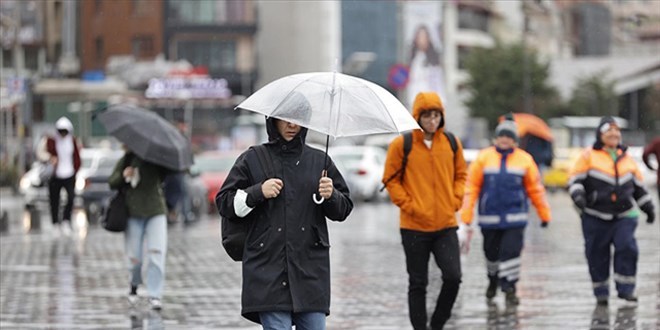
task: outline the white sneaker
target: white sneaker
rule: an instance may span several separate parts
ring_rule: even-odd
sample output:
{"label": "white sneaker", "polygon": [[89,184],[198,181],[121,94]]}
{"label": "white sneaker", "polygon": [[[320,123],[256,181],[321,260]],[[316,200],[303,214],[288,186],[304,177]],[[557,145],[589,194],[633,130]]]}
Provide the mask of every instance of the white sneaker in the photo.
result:
{"label": "white sneaker", "polygon": [[60,237],[61,235],[61,227],[60,223],[54,223],[52,227],[51,236],[56,239]]}
{"label": "white sneaker", "polygon": [[136,294],[129,294],[128,297],[128,302],[130,307],[132,307],[136,306],[139,301],[139,296]]}
{"label": "white sneaker", "polygon": [[155,310],[161,310],[162,308],[162,304],[161,299],[151,297],[153,298],[149,298],[149,303],[152,309]]}
{"label": "white sneaker", "polygon": [[60,225],[61,232],[64,237],[68,237],[71,236],[72,230],[70,221],[63,221]]}

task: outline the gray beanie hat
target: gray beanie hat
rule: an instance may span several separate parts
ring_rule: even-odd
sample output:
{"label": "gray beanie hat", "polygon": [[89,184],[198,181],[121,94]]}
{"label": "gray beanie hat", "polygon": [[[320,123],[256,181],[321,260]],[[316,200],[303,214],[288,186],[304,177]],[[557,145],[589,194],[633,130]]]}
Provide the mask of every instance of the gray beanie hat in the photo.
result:
{"label": "gray beanie hat", "polygon": [[518,136],[518,129],[517,125],[514,120],[504,119],[496,128],[495,133],[496,137],[503,136],[507,136],[511,138],[515,141],[518,142],[519,137]]}

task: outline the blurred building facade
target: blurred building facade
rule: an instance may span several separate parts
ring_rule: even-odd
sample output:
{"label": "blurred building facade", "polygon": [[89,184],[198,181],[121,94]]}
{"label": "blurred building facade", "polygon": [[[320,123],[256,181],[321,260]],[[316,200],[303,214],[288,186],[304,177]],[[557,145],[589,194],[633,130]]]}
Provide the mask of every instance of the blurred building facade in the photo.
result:
{"label": "blurred building facade", "polygon": [[256,87],[260,87],[272,81],[287,75],[304,72],[331,71],[341,65],[341,1],[279,1],[259,0],[257,4],[259,16],[259,32],[257,38],[259,77]]}
{"label": "blurred building facade", "polygon": [[143,0],[131,1],[127,0],[111,1],[80,1],[80,26],[85,28],[79,29],[80,37],[80,46],[81,68],[83,72],[92,70],[104,71],[110,57],[120,55],[130,55],[138,60],[149,61],[154,59],[161,51],[163,47],[163,25],[164,21],[162,1],[153,1]]}
{"label": "blurred building facade", "polygon": [[[91,112],[107,104],[109,99],[127,100],[155,110],[171,120],[185,118],[192,121],[191,130],[203,140],[230,134],[238,113],[232,109],[244,97],[271,81],[292,73],[336,70],[368,79],[390,90],[408,106],[410,96],[391,84],[389,71],[396,64],[408,64],[411,42],[406,38],[409,8],[424,5],[420,0],[375,2],[370,1],[168,0],[101,0],[79,1],[51,0],[0,1],[2,85],[2,122],[6,136],[31,136],[30,124],[49,123],[62,114],[73,116],[77,131],[93,136],[105,133],[91,121]],[[648,86],[659,85],[660,67],[654,59],[660,52],[660,8],[655,1],[629,0],[534,0],[528,1],[457,0],[432,3],[435,9],[427,16],[439,23],[438,43],[442,69],[448,129],[463,137],[478,135],[484,124],[472,119],[463,102],[466,98],[464,61],[474,48],[492,48],[498,39],[504,42],[523,42],[556,67],[575,64],[587,68],[580,75],[619,63],[637,62],[626,70],[611,70],[624,105],[619,114],[630,121],[631,128],[643,121]],[[202,79],[213,89],[219,84],[231,92],[218,97],[192,97],[190,91],[182,91],[174,97],[149,98],[145,95],[151,78],[157,78],[162,85],[181,80]],[[569,98],[570,90],[561,95]]]}

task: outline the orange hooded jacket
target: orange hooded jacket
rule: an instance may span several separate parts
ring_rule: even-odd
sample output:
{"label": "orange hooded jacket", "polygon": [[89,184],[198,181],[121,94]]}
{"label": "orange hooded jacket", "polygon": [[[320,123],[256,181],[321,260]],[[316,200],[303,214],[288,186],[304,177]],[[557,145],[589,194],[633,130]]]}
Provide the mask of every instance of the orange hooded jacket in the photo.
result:
{"label": "orange hooded jacket", "polygon": [[[459,209],[462,203],[467,172],[461,143],[457,137],[457,148],[455,156],[447,137],[443,133],[445,121],[445,112],[442,102],[437,94],[432,92],[418,93],[413,105],[413,117],[419,121],[422,112],[428,110],[438,110],[443,114],[439,127],[433,136],[431,149],[424,142],[424,132],[420,130],[412,131],[412,147],[409,154],[403,183],[397,176],[385,184],[393,203],[400,208],[400,228],[427,232],[431,232],[458,226],[455,214]],[[403,136],[399,136],[393,140],[389,147],[383,178],[383,183],[401,168],[404,154],[403,145]]]}

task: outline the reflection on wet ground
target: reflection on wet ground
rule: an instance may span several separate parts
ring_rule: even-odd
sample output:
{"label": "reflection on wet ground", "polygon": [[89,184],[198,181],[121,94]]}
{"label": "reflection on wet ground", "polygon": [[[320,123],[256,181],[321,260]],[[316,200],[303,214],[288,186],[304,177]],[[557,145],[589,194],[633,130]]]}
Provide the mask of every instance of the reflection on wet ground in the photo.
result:
{"label": "reflection on wet ground", "polygon": [[[170,228],[164,310],[160,313],[149,310],[145,299],[134,310],[127,307],[126,296],[128,289],[123,250],[123,236],[108,233],[92,225],[82,237],[54,239],[50,237],[48,224],[43,225],[42,232],[25,233],[15,232],[0,237],[0,329],[30,328],[40,329],[260,329],[240,317],[240,264],[231,261],[222,251],[218,235],[218,221],[214,217],[186,227],[179,225]],[[637,233],[640,255],[637,280],[640,303],[636,308],[625,307],[613,294],[609,306],[597,307],[591,292],[591,285],[584,256],[580,224],[567,195],[554,193],[550,198],[554,218],[549,228],[541,229],[536,219],[527,227],[518,292],[522,303],[516,308],[506,308],[503,294],[499,292],[491,304],[487,304],[484,294],[487,286],[485,263],[481,247],[481,233],[476,229],[469,254],[462,256],[463,281],[448,329],[660,329],[660,231],[657,223],[650,227],[641,221]],[[407,313],[407,279],[398,226],[398,209],[387,203],[358,205],[347,222],[330,224],[332,252],[332,304],[328,330],[390,330],[410,329]],[[431,267],[428,306],[431,310],[441,283],[438,267]]]}

